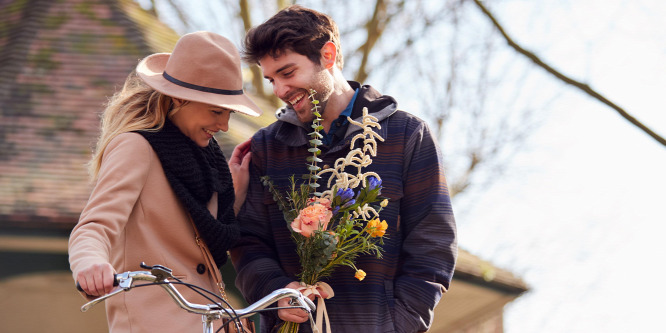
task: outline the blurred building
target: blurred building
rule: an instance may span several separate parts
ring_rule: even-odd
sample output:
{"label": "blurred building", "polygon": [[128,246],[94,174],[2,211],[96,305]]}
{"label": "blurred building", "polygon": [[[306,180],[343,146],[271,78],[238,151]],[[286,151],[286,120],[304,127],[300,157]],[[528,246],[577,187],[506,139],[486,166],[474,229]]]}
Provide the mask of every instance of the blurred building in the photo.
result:
{"label": "blurred building", "polygon": [[[106,327],[103,307],[84,314],[78,310],[83,301],[75,290],[67,259],[67,240],[71,229],[76,223],[91,190],[86,169],[99,129],[99,115],[108,96],[120,88],[124,80],[140,59],[155,52],[170,52],[179,36],[132,0],[0,0],[0,332],[73,332],[104,331]],[[436,317],[432,332],[502,332],[503,307],[527,290],[525,283],[512,275],[462,250],[451,288],[436,310]],[[274,120],[268,103],[255,99],[266,112],[261,118],[235,117],[229,131],[219,138],[227,156],[234,145]],[[224,274],[228,287],[233,288],[233,267],[224,267]]]}

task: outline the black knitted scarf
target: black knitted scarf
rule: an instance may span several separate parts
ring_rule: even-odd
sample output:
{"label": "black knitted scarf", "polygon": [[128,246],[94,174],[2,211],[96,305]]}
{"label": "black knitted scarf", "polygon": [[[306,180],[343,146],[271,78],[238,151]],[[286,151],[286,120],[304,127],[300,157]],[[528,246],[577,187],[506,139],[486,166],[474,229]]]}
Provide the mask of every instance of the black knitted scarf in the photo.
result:
{"label": "black knitted scarf", "polygon": [[[199,147],[188,137],[181,132],[171,121],[167,119],[163,129],[157,132],[138,131],[151,145],[156,152],[163,167],[164,172],[173,190],[191,216],[198,231],[208,247],[218,267],[222,266],[227,260],[227,252],[236,242],[240,236],[239,228],[236,222],[233,208],[234,200],[234,190],[231,175],[225,158],[216,141],[212,139],[207,147]],[[218,212],[215,218],[206,207],[214,191],[218,193]]]}

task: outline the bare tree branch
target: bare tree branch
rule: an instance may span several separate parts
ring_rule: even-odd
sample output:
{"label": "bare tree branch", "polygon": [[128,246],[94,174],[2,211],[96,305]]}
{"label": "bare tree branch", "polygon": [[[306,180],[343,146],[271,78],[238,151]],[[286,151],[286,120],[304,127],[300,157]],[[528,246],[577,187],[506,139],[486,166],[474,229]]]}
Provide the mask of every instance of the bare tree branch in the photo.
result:
{"label": "bare tree branch", "polygon": [[158,17],[158,14],[156,6],[155,0],[151,0],[150,2],[151,6],[149,10],[148,11],[156,17]]}
{"label": "bare tree branch", "polygon": [[[407,36],[398,44],[401,46],[392,53],[384,55],[382,59],[376,63],[384,67],[391,67],[396,68],[392,65],[398,64],[405,56],[412,47],[428,33],[430,29],[441,23],[442,18],[444,18],[446,13],[451,9],[443,5],[438,12],[434,13],[415,13],[412,15],[420,15],[419,19],[422,21],[420,29],[413,31],[404,30],[404,32]],[[375,70],[374,66],[366,63],[362,67],[366,77]],[[405,15],[405,13],[400,10],[400,15]],[[362,49],[358,49],[357,52],[361,51],[366,52]],[[404,5],[404,2],[400,2],[400,6]],[[389,21],[385,23],[388,25]],[[359,82],[364,82],[362,81],[356,80]],[[361,72],[359,69],[359,75]]]}
{"label": "bare tree branch", "polygon": [[187,29],[191,26],[190,18],[185,14],[185,10],[182,9],[180,5],[177,1],[171,0],[167,0],[167,3],[173,8],[179,19],[185,26]]}
{"label": "bare tree branch", "polygon": [[537,65],[553,75],[562,81],[577,88],[606,105],[617,111],[622,117],[646,133],[662,145],[666,146],[666,139],[663,138],[632,116],[622,108],[609,100],[586,84],[573,79],[563,74],[547,64],[536,55],[517,44],[505,31],[494,16],[481,2],[481,0],[474,0],[474,2],[485,15],[490,19],[493,24],[499,31],[510,46],[519,53],[525,56]]}
{"label": "bare tree branch", "polygon": [[[239,15],[243,22],[244,31],[247,32],[252,26],[251,14],[249,5],[248,0],[239,0],[239,5],[240,11]],[[255,89],[256,93],[261,96],[265,95],[263,83],[263,79],[261,74],[261,70],[256,66],[251,66],[252,78],[252,84]]]}
{"label": "bare tree branch", "polygon": [[[362,59],[359,67],[356,73],[354,80],[358,82],[364,82],[367,78],[369,74],[368,68],[367,68],[370,55],[372,50],[381,37],[385,29],[395,15],[401,12],[401,10],[397,10],[393,13],[389,15],[388,8],[390,1],[380,0],[376,0],[375,7],[372,18],[366,23],[367,37],[366,42],[358,48],[362,53]],[[398,9],[404,7],[405,2],[400,0],[397,4]]]}
{"label": "bare tree branch", "polygon": [[283,9],[292,4],[293,4],[293,1],[291,0],[277,0],[277,2],[278,10],[279,10]]}
{"label": "bare tree branch", "polygon": [[[250,70],[252,74],[252,85],[254,88],[257,95],[271,102],[272,105],[277,108],[281,103],[275,95],[271,93],[267,93],[264,88],[264,83],[263,74],[260,67],[256,65],[251,65]],[[248,0],[239,0],[239,6],[240,10],[239,15],[243,23],[244,31],[247,32],[253,26],[251,16],[250,4]],[[278,0],[278,6],[283,5],[284,0]]]}
{"label": "bare tree branch", "polygon": [[[509,162],[521,149],[526,139],[541,124],[534,120],[535,109],[518,105],[518,96],[512,100],[510,95],[499,93],[496,88],[500,82],[507,82],[510,76],[505,73],[509,66],[508,59],[498,63],[496,52],[499,44],[490,27],[470,32],[469,7],[461,1],[452,1],[438,10],[430,6],[427,13],[415,12],[409,14],[419,18],[430,16],[434,20],[439,18],[429,15],[437,13],[443,26],[433,26],[433,36],[439,42],[418,45],[418,52],[406,56],[418,79],[426,82],[416,92],[420,97],[421,110],[433,120],[430,124],[447,155],[445,168],[451,197],[456,197],[460,194],[469,193],[471,189],[487,188],[509,171]],[[421,27],[411,26],[410,32],[417,38],[420,32],[432,28],[425,22]],[[523,86],[511,92],[516,93],[524,91]],[[423,34],[424,40],[430,40],[429,35]],[[418,53],[431,55],[427,57],[420,57]],[[516,75],[515,70],[510,73]]]}

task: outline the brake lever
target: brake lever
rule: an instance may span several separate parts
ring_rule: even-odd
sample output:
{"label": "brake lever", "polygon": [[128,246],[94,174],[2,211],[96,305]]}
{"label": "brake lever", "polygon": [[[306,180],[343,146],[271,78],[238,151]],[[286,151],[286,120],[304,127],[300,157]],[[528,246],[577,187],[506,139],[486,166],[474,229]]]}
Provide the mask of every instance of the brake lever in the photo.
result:
{"label": "brake lever", "polygon": [[316,311],[315,305],[310,299],[306,297],[301,293],[297,298],[291,298],[288,303],[293,306],[295,302],[300,304],[297,304],[305,311],[307,312],[312,330],[317,333],[317,329],[316,327],[314,318],[312,314]]}
{"label": "brake lever", "polygon": [[81,308],[81,312],[85,312],[97,304],[103,301],[108,298],[113,296],[121,292],[125,291],[125,289],[121,288],[117,288],[117,289],[108,294],[105,295],[84,304]]}
{"label": "brake lever", "polygon": [[108,294],[104,295],[89,302],[84,304],[81,308],[81,311],[84,312],[88,311],[92,307],[110,297],[114,296],[119,293],[130,289],[133,281],[132,277],[128,271],[123,273],[117,274],[114,275],[114,285],[117,285],[119,287]]}
{"label": "brake lever", "polygon": [[300,294],[296,300],[296,298],[292,298],[289,303],[290,305],[294,305],[295,302],[298,302],[301,307],[306,311],[311,313],[315,311],[316,307],[314,303],[308,298],[301,294],[301,296]]}
{"label": "brake lever", "polygon": [[312,313],[316,311],[316,308],[313,302],[308,298],[301,294],[300,296],[294,297],[289,300],[289,305],[291,306],[295,306],[307,312],[311,319],[312,319]]}

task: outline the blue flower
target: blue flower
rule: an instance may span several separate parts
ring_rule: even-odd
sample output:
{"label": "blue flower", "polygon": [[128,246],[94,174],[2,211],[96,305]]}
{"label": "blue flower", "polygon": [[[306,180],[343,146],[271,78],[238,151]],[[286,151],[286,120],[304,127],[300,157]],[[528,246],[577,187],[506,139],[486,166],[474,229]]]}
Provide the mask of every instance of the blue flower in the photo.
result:
{"label": "blue flower", "polygon": [[382,182],[381,179],[377,179],[376,177],[369,177],[368,180],[368,185],[367,187],[368,191],[371,191],[377,188],[381,187]]}
{"label": "blue flower", "polygon": [[341,201],[341,203],[343,203],[352,198],[353,198],[354,194],[353,190],[348,188],[349,189],[338,189],[336,196],[340,197]]}
{"label": "blue flower", "polygon": [[354,204],[355,204],[355,199],[351,199],[353,200],[350,200],[344,204],[341,208],[343,209],[348,207]]}

